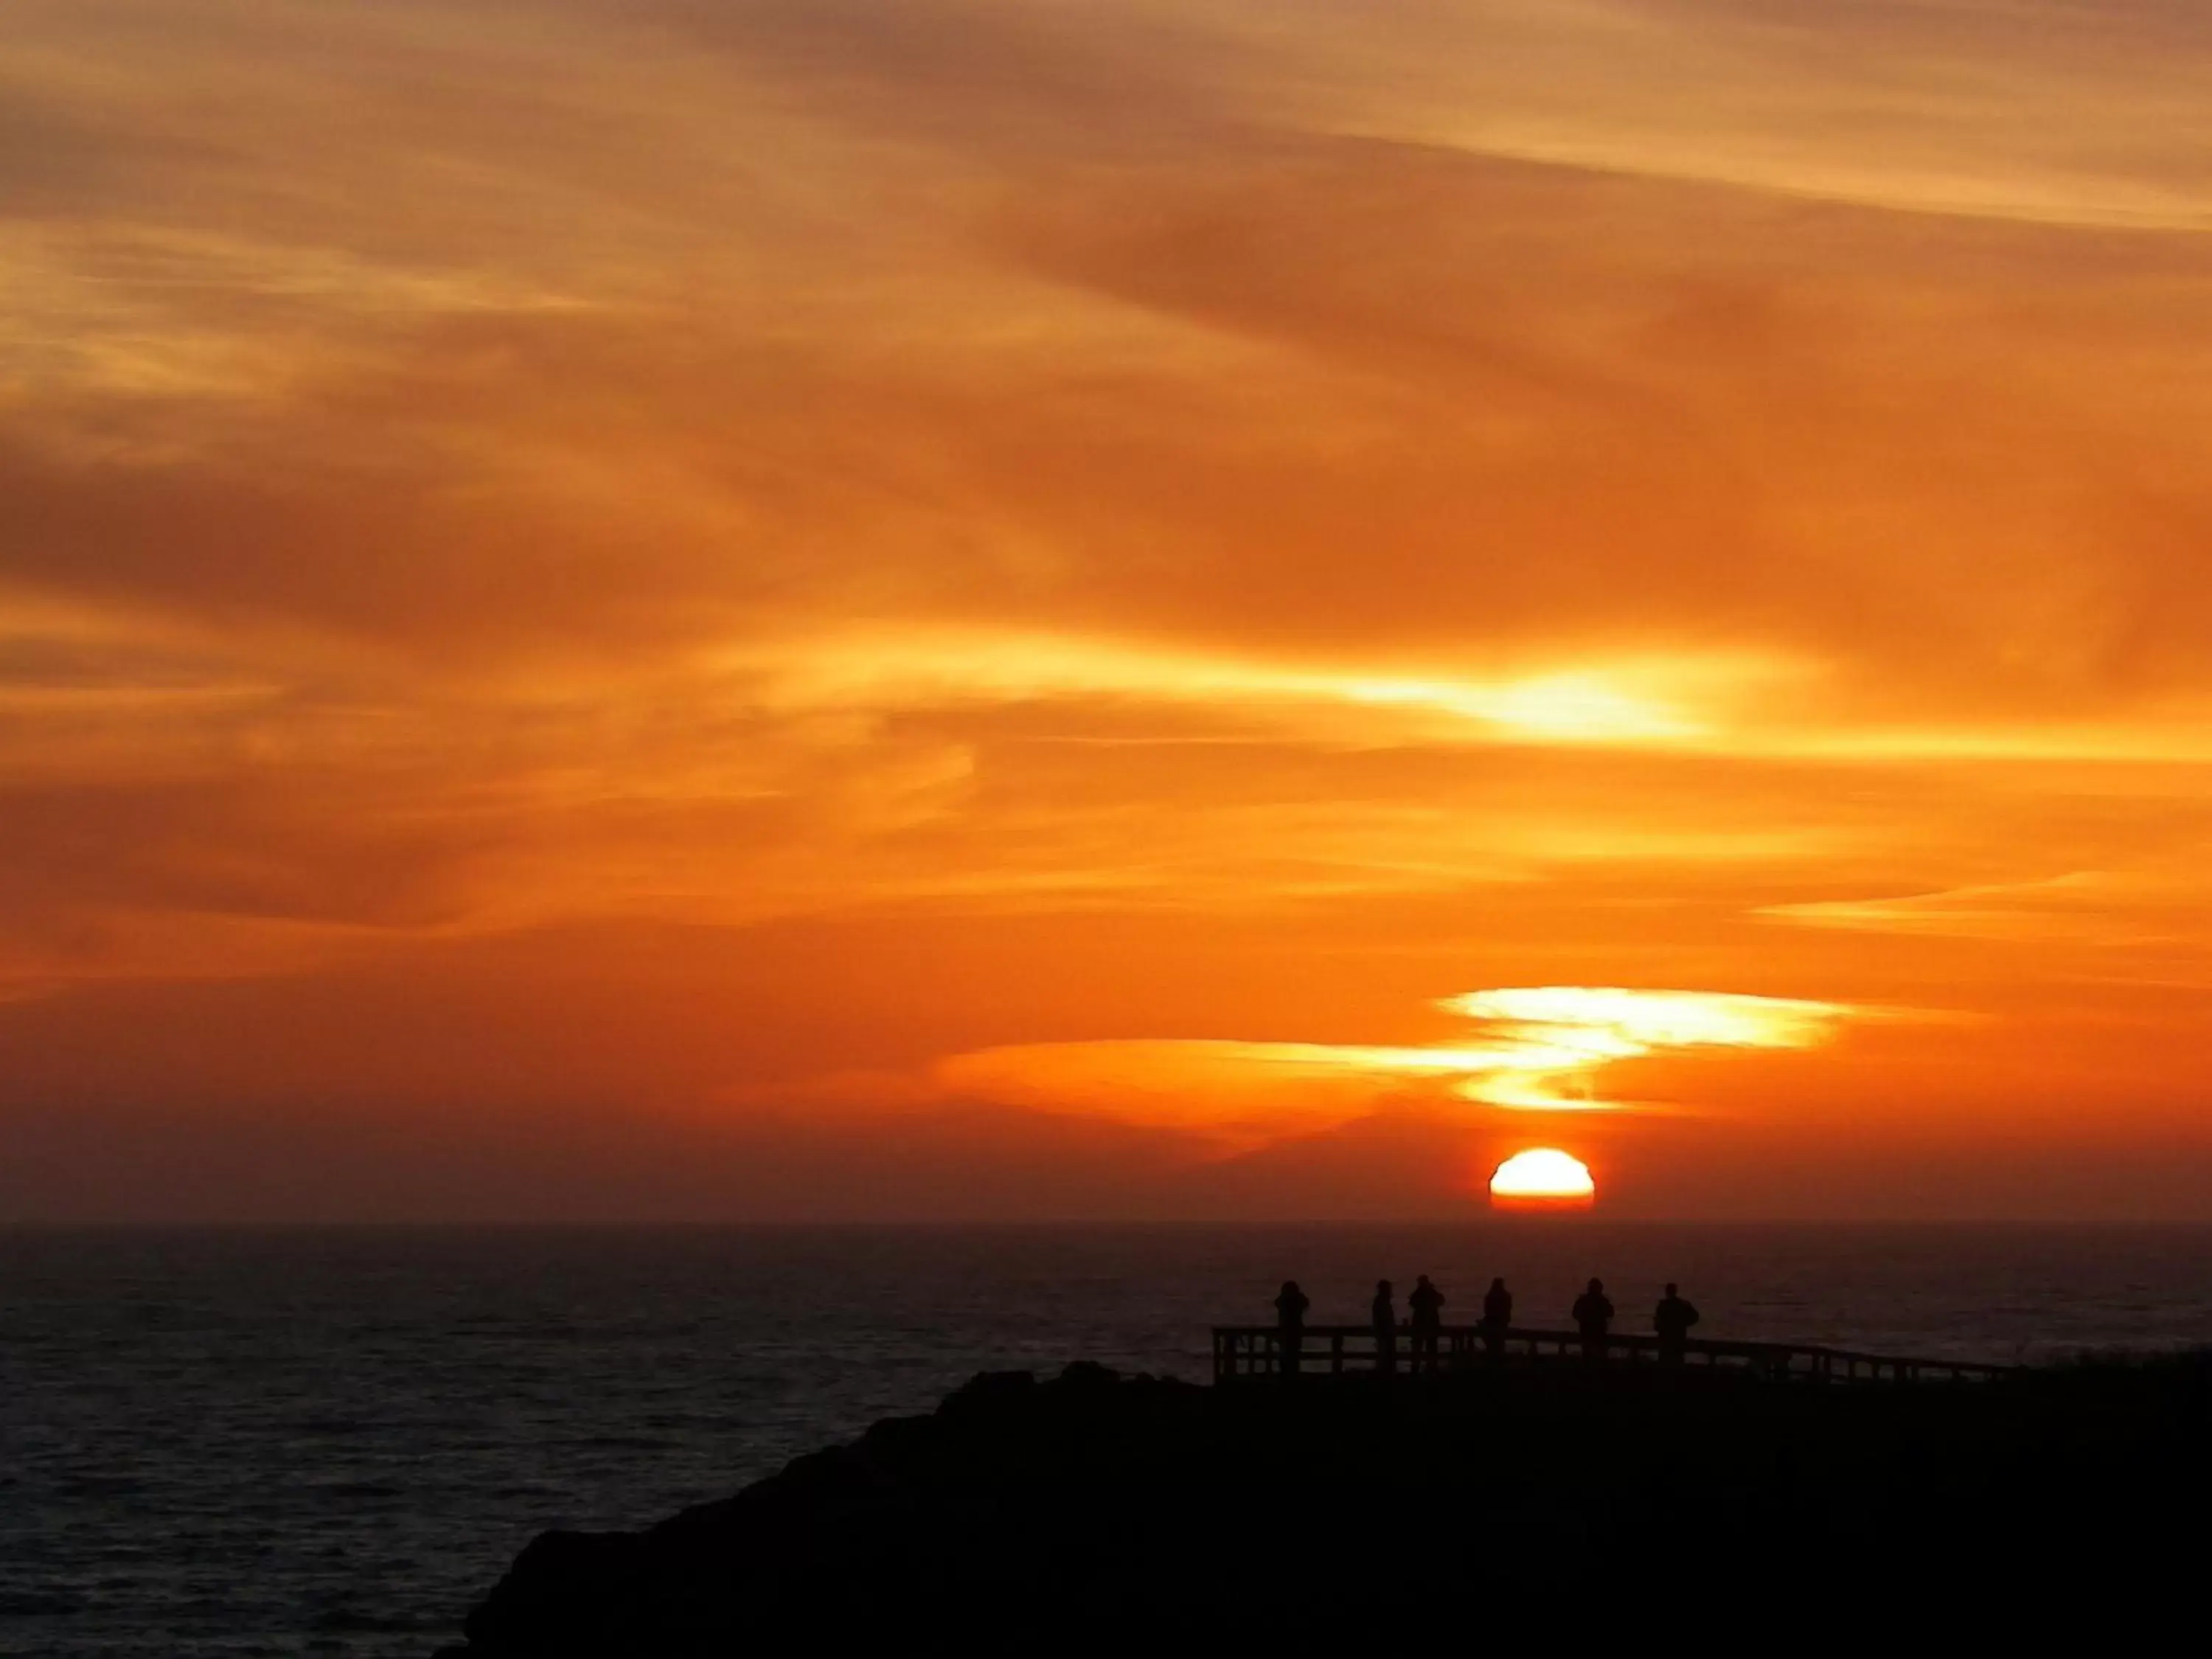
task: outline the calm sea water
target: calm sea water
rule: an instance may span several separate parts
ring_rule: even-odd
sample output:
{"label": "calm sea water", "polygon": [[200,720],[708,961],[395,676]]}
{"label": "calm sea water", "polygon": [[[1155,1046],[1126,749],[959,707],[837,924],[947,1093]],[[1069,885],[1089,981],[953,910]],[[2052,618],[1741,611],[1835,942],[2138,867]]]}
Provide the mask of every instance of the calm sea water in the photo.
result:
{"label": "calm sea water", "polygon": [[1488,1224],[1458,1227],[1111,1228],[477,1232],[0,1232],[0,1652],[11,1656],[428,1655],[532,1534],[548,1527],[635,1527],[728,1491],[882,1415],[923,1409],[977,1369],[1055,1368],[1073,1357],[1200,1378],[1209,1323],[1262,1321],[1279,1279],[1299,1277],[1322,1322],[1360,1319],[1373,1279],[1431,1273],[1464,1314],[1494,1272],[1514,1284],[1523,1323],[1559,1324],[1582,1279],[1598,1271],[1629,1315],[1676,1277],[1706,1315],[1703,1333],[2006,1360],[2106,1346],[2149,1350],[2212,1343],[2212,1231],[1691,1227]]}

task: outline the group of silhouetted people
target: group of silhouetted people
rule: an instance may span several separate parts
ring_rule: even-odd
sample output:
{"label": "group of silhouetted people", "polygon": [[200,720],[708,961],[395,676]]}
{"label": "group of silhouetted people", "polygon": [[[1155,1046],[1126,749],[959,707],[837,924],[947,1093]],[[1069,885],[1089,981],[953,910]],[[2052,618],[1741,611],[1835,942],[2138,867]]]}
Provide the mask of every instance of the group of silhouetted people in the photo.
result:
{"label": "group of silhouetted people", "polygon": [[[1412,1339],[1412,1366],[1415,1370],[1437,1369],[1445,1298],[1425,1274],[1419,1276],[1407,1300],[1410,1316],[1408,1326]],[[1379,1280],[1370,1310],[1376,1350],[1376,1368],[1386,1372],[1395,1371],[1397,1362],[1397,1321],[1391,1281]]]}
{"label": "group of silhouetted people", "polygon": [[[1388,1375],[1397,1371],[1401,1328],[1410,1335],[1410,1370],[1416,1372],[1437,1370],[1445,1297],[1424,1273],[1406,1298],[1409,1318],[1401,1327],[1391,1280],[1378,1280],[1370,1308],[1377,1372]],[[1592,1278],[1571,1309],[1586,1361],[1602,1361],[1615,1310],[1600,1279]],[[1684,1354],[1690,1328],[1699,1322],[1698,1312],[1670,1281],[1653,1314],[1661,1362],[1680,1363]],[[1297,1373],[1303,1354],[1305,1317],[1311,1302],[1294,1280],[1285,1281],[1273,1304],[1278,1316],[1278,1351],[1283,1375]],[[1501,1359],[1512,1321],[1514,1297],[1502,1277],[1493,1279],[1485,1296],[1477,1332],[1490,1358]]]}

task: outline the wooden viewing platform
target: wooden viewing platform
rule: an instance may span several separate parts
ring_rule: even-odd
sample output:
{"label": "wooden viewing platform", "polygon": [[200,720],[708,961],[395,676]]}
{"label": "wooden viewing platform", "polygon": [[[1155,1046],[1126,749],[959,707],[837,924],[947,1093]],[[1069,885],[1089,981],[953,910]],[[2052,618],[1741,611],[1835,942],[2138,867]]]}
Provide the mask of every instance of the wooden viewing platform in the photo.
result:
{"label": "wooden viewing platform", "polygon": [[[1933,1358],[1875,1355],[1820,1346],[1691,1339],[1680,1344],[1684,1365],[1741,1370],[1772,1380],[1839,1385],[1987,1382],[2012,1374],[2017,1367]],[[1468,1372],[1499,1362],[1585,1360],[1584,1340],[1578,1332],[1510,1328],[1498,1334],[1476,1325],[1447,1325],[1437,1331],[1437,1362],[1440,1370]],[[1379,1369],[1376,1332],[1368,1325],[1304,1327],[1300,1371],[1304,1375],[1375,1374]],[[1260,1325],[1212,1328],[1213,1376],[1217,1383],[1281,1376],[1280,1327]],[[1609,1364],[1658,1364],[1661,1344],[1653,1334],[1612,1334],[1603,1340],[1604,1359]],[[1414,1332],[1401,1327],[1394,1346],[1398,1373],[1414,1371]]]}

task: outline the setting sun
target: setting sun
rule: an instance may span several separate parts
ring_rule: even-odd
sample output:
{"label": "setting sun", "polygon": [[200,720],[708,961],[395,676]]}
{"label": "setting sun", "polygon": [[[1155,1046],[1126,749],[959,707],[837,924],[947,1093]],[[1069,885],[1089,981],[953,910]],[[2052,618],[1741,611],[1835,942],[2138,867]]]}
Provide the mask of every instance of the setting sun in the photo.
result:
{"label": "setting sun", "polygon": [[1500,1164],[1492,1176],[1489,1189],[1494,1207],[1540,1210],[1587,1209],[1595,1203],[1595,1184],[1587,1165],[1571,1154],[1555,1148],[1537,1148],[1518,1152]]}

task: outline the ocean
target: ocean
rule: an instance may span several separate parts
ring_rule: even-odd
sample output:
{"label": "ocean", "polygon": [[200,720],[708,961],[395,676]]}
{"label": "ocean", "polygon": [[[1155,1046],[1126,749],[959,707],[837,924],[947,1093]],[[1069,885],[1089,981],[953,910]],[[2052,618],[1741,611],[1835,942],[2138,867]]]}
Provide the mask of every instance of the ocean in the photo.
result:
{"label": "ocean", "polygon": [[920,1411],[980,1369],[1055,1370],[1072,1358],[1202,1379],[1211,1323],[1266,1322],[1279,1281],[1295,1276],[1313,1298],[1315,1323],[1361,1321],[1374,1279],[1430,1273],[1466,1318],[1494,1273],[1514,1286],[1519,1324],[1558,1327],[1584,1278],[1600,1273],[1632,1330],[1669,1278],[1703,1310],[1702,1335],[1820,1341],[1876,1351],[2011,1361],[2106,1349],[2157,1351],[2212,1343],[2212,1229],[1679,1225],[1534,1219],[1450,1226],[1115,1226],[568,1231],[0,1231],[0,1653],[19,1659],[274,1655],[425,1659],[526,1541],[544,1528],[635,1528],[735,1488],[884,1415]]}

